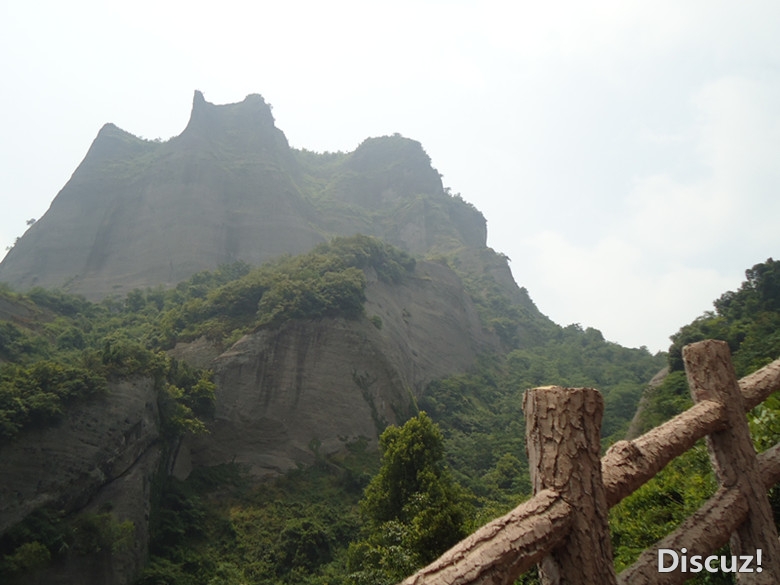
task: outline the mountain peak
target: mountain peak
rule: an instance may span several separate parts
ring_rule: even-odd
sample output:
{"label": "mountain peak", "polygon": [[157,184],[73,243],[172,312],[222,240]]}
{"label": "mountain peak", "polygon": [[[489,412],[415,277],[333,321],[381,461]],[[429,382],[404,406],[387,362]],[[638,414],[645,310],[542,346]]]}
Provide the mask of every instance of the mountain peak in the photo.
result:
{"label": "mountain peak", "polygon": [[486,240],[485,219],[478,211],[444,192],[440,176],[419,142],[397,135],[366,139],[354,152],[331,157],[291,150],[282,131],[275,126],[270,106],[260,94],[249,94],[241,102],[218,105],[208,102],[202,92],[194,91],[190,121],[182,134],[163,143],[140,139],[109,123],[103,126],[78,170],[55,198],[49,211],[21,238],[0,265],[0,279],[22,288],[64,286],[95,299],[147,286],[172,286],[196,272],[238,260],[258,265],[284,254],[299,254],[336,235],[360,233],[376,236],[419,256],[442,251],[453,242],[481,250]]}
{"label": "mountain peak", "polygon": [[232,142],[238,137],[243,137],[249,142],[255,142],[254,138],[261,136],[271,137],[276,129],[270,106],[260,94],[250,94],[241,102],[218,105],[208,102],[201,91],[195,90],[191,114],[189,122],[182,135],[187,136],[195,135],[204,138],[210,138],[220,140],[229,137]]}

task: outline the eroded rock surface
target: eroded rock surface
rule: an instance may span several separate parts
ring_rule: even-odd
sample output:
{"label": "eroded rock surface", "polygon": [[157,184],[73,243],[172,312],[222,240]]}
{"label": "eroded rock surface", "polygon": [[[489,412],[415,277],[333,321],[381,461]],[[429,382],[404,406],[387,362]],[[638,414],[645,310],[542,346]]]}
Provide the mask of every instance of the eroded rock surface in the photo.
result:
{"label": "eroded rock surface", "polygon": [[365,317],[357,320],[331,319],[292,321],[276,329],[265,329],[244,337],[212,363],[217,384],[216,419],[208,435],[193,439],[190,448],[194,464],[209,465],[232,461],[247,464],[255,475],[275,474],[343,448],[346,442],[366,437],[375,447],[378,434],[388,424],[397,423],[411,412],[413,402],[430,380],[469,368],[478,353],[497,344],[494,338],[483,331],[473,306],[454,272],[436,263],[419,262],[413,275],[400,284],[391,285],[369,276]]}
{"label": "eroded rock surface", "polygon": [[130,583],[147,559],[151,481],[158,468],[161,456],[159,422],[156,393],[150,379],[137,379],[110,384],[107,396],[74,405],[68,409],[66,418],[58,425],[46,429],[25,431],[17,439],[0,447],[0,534],[38,508],[49,507],[59,513],[98,513],[109,509],[119,523],[130,519],[135,527],[131,545],[107,559],[106,556],[71,557],[64,563],[39,576],[41,583],[76,583],[118,585]]}

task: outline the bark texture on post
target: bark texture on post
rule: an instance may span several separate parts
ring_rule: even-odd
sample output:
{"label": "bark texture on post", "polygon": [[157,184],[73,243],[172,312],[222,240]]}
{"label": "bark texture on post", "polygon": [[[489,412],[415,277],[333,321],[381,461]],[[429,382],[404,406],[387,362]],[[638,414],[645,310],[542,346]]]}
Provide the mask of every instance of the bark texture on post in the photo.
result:
{"label": "bark texture on post", "polygon": [[764,401],[771,394],[780,388],[780,358],[757,371],[738,381],[744,398],[746,411],[748,411]]}
{"label": "bark texture on post", "polygon": [[602,459],[602,471],[608,505],[611,508],[652,478],[672,460],[690,449],[698,440],[715,431],[725,429],[725,408],[721,403],[712,401],[703,401],[643,435],[631,441],[619,441],[612,445]]}
{"label": "bark texture on post", "polygon": [[772,447],[761,453],[757,456],[764,486],[767,491],[776,485],[780,480],[780,442]]}
{"label": "bark texture on post", "polygon": [[742,583],[773,585],[780,579],[780,546],[771,508],[764,485],[746,419],[744,401],[733,369],[729,347],[724,341],[707,340],[686,346],[683,350],[683,357],[691,393],[695,402],[710,400],[721,402],[726,408],[728,428],[708,435],[707,443],[711,461],[719,482],[723,487],[737,489],[744,494],[749,505],[749,512],[745,521],[734,531],[730,540],[731,552],[735,555],[755,555],[758,548],[763,550],[764,565],[762,573],[737,573],[737,582]]}
{"label": "bark texture on post", "polygon": [[572,527],[568,539],[540,561],[540,577],[544,585],[595,583],[602,585],[616,585],[616,580],[608,524],[608,510],[601,473],[600,450],[600,428],[604,405],[603,398],[598,391],[588,388],[573,389],[551,386],[529,390],[525,393],[523,403],[527,426],[526,440],[531,478],[535,494],[546,489],[557,491],[572,508]]}

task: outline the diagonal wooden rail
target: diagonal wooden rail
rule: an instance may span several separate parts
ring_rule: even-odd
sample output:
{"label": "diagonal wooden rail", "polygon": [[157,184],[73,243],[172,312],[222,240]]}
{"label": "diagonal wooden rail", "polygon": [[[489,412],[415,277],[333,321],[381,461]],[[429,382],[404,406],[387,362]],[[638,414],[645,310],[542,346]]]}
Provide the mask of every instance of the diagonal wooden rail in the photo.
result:
{"label": "diagonal wooden rail", "polygon": [[[600,471],[584,463],[594,449],[593,425],[600,429],[601,414],[591,389],[536,388],[527,392],[524,401],[529,435],[527,439],[535,496],[504,516],[488,523],[426,567],[404,580],[401,585],[510,585],[523,573],[539,562],[542,583],[612,583],[639,585],[683,583],[689,575],[680,571],[658,572],[658,549],[688,550],[707,556],[731,540],[731,546],[747,552],[764,547],[764,571],[738,574],[738,583],[756,585],[780,583],[780,551],[776,529],[766,526],[766,491],[780,481],[780,444],[757,456],[745,443],[745,414],[780,388],[780,359],[736,382],[726,343],[709,340],[685,347],[684,357],[695,406],[633,441],[619,441],[601,459]],[[722,487],[672,534],[643,552],[637,562],[615,578],[608,535],[602,521],[607,509],[620,502],[703,437],[708,437],[708,449]],[[601,572],[597,579],[576,565],[586,556],[597,566],[586,569]],[[732,442],[740,442],[739,453],[730,452]],[[571,410],[572,401],[580,403],[581,409]]]}

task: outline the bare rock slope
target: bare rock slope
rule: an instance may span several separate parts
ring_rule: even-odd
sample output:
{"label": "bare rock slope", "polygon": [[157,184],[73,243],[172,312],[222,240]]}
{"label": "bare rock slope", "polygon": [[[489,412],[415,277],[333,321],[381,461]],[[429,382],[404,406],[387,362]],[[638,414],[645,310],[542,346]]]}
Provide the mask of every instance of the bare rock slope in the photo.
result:
{"label": "bare rock slope", "polygon": [[217,413],[210,433],[185,446],[192,453],[180,453],[194,464],[209,465],[232,461],[247,464],[257,476],[284,471],[301,462],[311,462],[316,455],[327,455],[343,449],[346,442],[363,438],[375,446],[378,434],[387,424],[400,422],[408,416],[426,384],[433,379],[467,369],[479,352],[499,346],[495,337],[483,330],[473,305],[456,275],[443,265],[419,261],[413,275],[401,284],[390,285],[373,277],[367,289],[366,316],[357,320],[335,318],[289,322],[276,329],[266,329],[246,336],[212,362],[217,381]]}
{"label": "bare rock slope", "polygon": [[336,235],[372,234],[417,255],[460,247],[485,247],[486,236],[485,219],[474,207],[444,192],[439,174],[418,142],[397,135],[366,140],[353,153],[319,154],[291,149],[283,133],[275,126],[270,107],[260,95],[251,95],[238,104],[211,105],[196,91],[190,121],[182,134],[162,143],[140,139],[108,123],[100,131],[85,158],[44,215],[21,238],[0,264],[0,280],[22,290],[35,286],[62,289],[96,299],[154,285],[172,286],[196,272],[238,260],[257,265],[283,254],[299,254]]}

